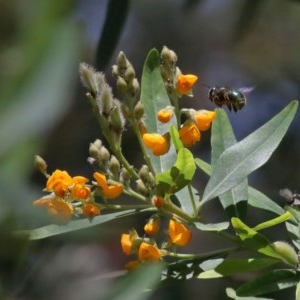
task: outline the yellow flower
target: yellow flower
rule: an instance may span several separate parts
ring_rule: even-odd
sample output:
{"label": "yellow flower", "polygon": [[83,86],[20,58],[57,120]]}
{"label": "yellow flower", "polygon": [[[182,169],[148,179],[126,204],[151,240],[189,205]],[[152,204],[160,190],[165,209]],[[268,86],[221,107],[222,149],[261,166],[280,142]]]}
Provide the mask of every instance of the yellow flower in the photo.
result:
{"label": "yellow flower", "polygon": [[100,215],[100,208],[96,205],[91,203],[87,203],[83,206],[82,211],[83,215],[84,215],[90,219],[93,219],[95,216]]}
{"label": "yellow flower", "polygon": [[154,155],[158,156],[166,154],[168,151],[170,146],[169,137],[168,135],[163,135],[156,133],[144,133],[142,137],[145,144],[147,148],[151,149]]}
{"label": "yellow flower", "polygon": [[165,107],[167,108],[164,108],[158,111],[157,116],[157,117],[160,122],[165,123],[169,122],[173,115],[173,108],[169,107]]}
{"label": "yellow flower", "polygon": [[176,88],[179,95],[190,95],[191,97],[192,93],[191,90],[196,81],[197,81],[198,77],[194,75],[190,74],[185,75],[181,74],[180,73],[177,77]]}
{"label": "yellow flower", "polygon": [[159,231],[160,225],[160,219],[158,215],[153,215],[145,225],[144,228],[145,233],[148,235],[155,235]]}
{"label": "yellow flower", "polygon": [[125,269],[129,271],[132,270],[134,270],[140,263],[140,261],[136,260],[132,260],[125,264]]}
{"label": "yellow flower", "polygon": [[169,235],[172,243],[178,246],[183,246],[187,245],[190,241],[192,237],[192,233],[182,224],[175,221],[171,219],[169,222]]}
{"label": "yellow flower", "polygon": [[97,181],[97,185],[101,188],[102,195],[107,198],[112,199],[117,197],[121,195],[123,191],[123,186],[121,183],[117,183],[109,185],[107,184],[107,180],[105,175],[101,173],[97,172],[96,171],[93,175],[96,181]]}
{"label": "yellow flower", "polygon": [[135,230],[131,230],[130,229],[129,234],[122,234],[121,237],[121,245],[123,252],[127,255],[129,255],[135,252],[136,247],[135,242],[139,237],[136,231]]}
{"label": "yellow flower", "polygon": [[194,122],[187,121],[179,130],[179,135],[182,142],[185,147],[190,147],[200,140],[201,136],[201,134]]}
{"label": "yellow flower", "polygon": [[73,198],[82,199],[84,200],[88,198],[91,192],[90,188],[84,185],[86,183],[90,180],[82,176],[76,176],[74,177],[73,178],[73,185],[71,189],[71,194]]}
{"label": "yellow flower", "polygon": [[48,213],[52,218],[54,223],[57,224],[64,225],[68,223],[70,221],[72,212],[73,212],[73,207],[69,204],[62,200],[55,198],[50,201],[48,205]]}
{"label": "yellow flower", "polygon": [[122,234],[121,239],[121,244],[123,252],[127,255],[130,255],[131,253],[132,246],[132,242],[130,238],[130,235],[128,234]]}
{"label": "yellow flower", "polygon": [[209,129],[212,121],[213,121],[215,117],[215,113],[214,111],[202,110],[198,110],[200,111],[195,111],[191,116],[195,123],[197,127],[200,131],[205,131]]}
{"label": "yellow flower", "polygon": [[138,254],[140,262],[141,261],[155,261],[160,260],[162,255],[160,250],[155,246],[142,242],[139,248]]}
{"label": "yellow flower", "polygon": [[55,170],[52,174],[48,179],[46,185],[46,190],[49,191],[54,191],[55,194],[60,197],[64,197],[68,191],[68,187],[72,185],[73,181],[72,177],[67,173],[69,172],[59,170]]}

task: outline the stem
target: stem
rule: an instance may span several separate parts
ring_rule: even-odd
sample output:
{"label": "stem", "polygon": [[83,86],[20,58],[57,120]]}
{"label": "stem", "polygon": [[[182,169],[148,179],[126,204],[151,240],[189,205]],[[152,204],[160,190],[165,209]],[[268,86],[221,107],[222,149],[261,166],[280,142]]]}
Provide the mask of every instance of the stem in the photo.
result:
{"label": "stem", "polygon": [[195,217],[199,214],[198,213],[194,197],[192,190],[192,188],[191,184],[188,184],[188,188],[189,194],[193,209],[194,213],[194,217]]}
{"label": "stem", "polygon": [[166,250],[165,251],[166,254],[164,255],[177,258],[192,259],[198,259],[221,255],[236,251],[237,250],[241,248],[237,247],[229,247],[231,248],[227,248],[213,251],[200,254],[186,254],[180,253],[170,252]]}
{"label": "stem", "polygon": [[188,223],[192,223],[197,220],[196,219],[195,217],[192,217],[186,213],[178,207],[174,205],[171,201],[167,201],[169,202],[166,202],[164,207],[167,212],[172,213],[178,216],[182,219],[186,221]]}
{"label": "stem", "polygon": [[155,208],[150,205],[116,205],[106,204],[108,205],[103,205],[103,209],[121,210],[134,209],[144,209],[153,208],[153,210],[157,208]]}
{"label": "stem", "polygon": [[136,192],[130,188],[126,189],[124,191],[124,194],[125,192],[128,196],[129,195],[138,199],[145,202],[147,201],[147,198]]}

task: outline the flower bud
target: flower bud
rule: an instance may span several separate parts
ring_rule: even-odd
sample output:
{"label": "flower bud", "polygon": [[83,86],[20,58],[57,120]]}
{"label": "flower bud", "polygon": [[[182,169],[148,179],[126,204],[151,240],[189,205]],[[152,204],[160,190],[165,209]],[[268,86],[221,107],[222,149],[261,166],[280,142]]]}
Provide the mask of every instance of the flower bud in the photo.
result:
{"label": "flower bud", "polygon": [[109,168],[112,173],[116,176],[118,176],[118,175],[120,171],[120,164],[117,158],[113,155],[112,155],[109,162]]}
{"label": "flower bud", "polygon": [[106,147],[102,146],[100,150],[99,155],[100,158],[103,163],[107,163],[108,162],[110,158],[110,154],[108,150],[107,151]]}
{"label": "flower bud", "polygon": [[119,102],[115,101],[115,105],[116,104],[112,109],[109,115],[109,123],[112,127],[115,132],[119,134],[124,130],[125,123],[125,119],[120,108],[120,106]]}
{"label": "flower bud", "polygon": [[93,143],[95,147],[97,147],[100,151],[100,149],[102,145],[102,141],[100,139],[96,139]]}
{"label": "flower bud", "polygon": [[138,81],[137,78],[135,78],[132,80],[130,92],[132,96],[136,96],[139,95],[140,91],[140,86]]}
{"label": "flower bud", "polygon": [[109,115],[112,109],[113,102],[113,98],[111,88],[108,88],[104,90],[103,91],[101,94],[100,106],[100,110],[101,114],[102,114],[107,118]]}
{"label": "flower bud", "polygon": [[94,143],[90,143],[89,151],[89,155],[93,158],[98,158],[100,154],[100,150]]}
{"label": "flower bud", "polygon": [[161,59],[163,63],[171,66],[175,66],[175,65],[177,61],[177,57],[176,53],[172,50],[171,51],[168,47],[164,46],[161,52]]}
{"label": "flower bud", "polygon": [[117,87],[120,92],[124,94],[126,93],[127,89],[128,88],[127,83],[124,78],[123,78],[119,76],[117,80]]}
{"label": "flower bud", "polygon": [[113,65],[112,68],[112,74],[114,77],[118,77],[119,76],[118,67],[117,65]]}
{"label": "flower bud", "polygon": [[136,181],[137,187],[137,191],[144,196],[147,196],[145,197],[149,196],[149,191],[147,187],[145,185],[141,179],[139,179]]}
{"label": "flower bud", "polygon": [[139,130],[142,137],[143,135],[143,134],[147,133],[147,128],[145,122],[142,120],[140,120],[138,126],[139,126]]}
{"label": "flower bud", "polygon": [[281,241],[276,241],[278,242],[274,242],[272,245],[276,251],[280,256],[280,257],[284,263],[296,266],[299,264],[299,260],[298,256],[293,247],[289,244],[285,242]]}
{"label": "flower bud", "polygon": [[130,178],[130,175],[128,171],[123,167],[121,170],[120,175],[120,181],[124,183],[129,182]]}
{"label": "flower bud", "polygon": [[39,155],[35,155],[34,160],[34,164],[35,168],[41,172],[41,173],[47,177],[48,176],[47,173],[47,165],[45,160],[41,157]]}
{"label": "flower bud", "polygon": [[80,79],[82,83],[93,96],[95,96],[99,91],[97,80],[95,75],[96,73],[95,69],[91,66],[85,63],[80,63],[79,67],[79,71]]}
{"label": "flower bud", "polygon": [[132,82],[132,81],[135,77],[135,73],[134,69],[131,64],[129,64],[124,74],[124,80],[125,78],[126,82],[130,83],[128,82]]}
{"label": "flower bud", "polygon": [[136,120],[140,120],[143,116],[144,112],[144,106],[142,102],[140,101],[138,101],[134,108],[134,115]]}
{"label": "flower bud", "polygon": [[153,205],[157,207],[158,208],[162,207],[164,204],[164,198],[160,196],[155,196],[157,195],[153,196],[151,200]]}
{"label": "flower bud", "polygon": [[118,56],[117,59],[117,64],[119,69],[126,69],[128,62],[128,61],[124,52],[122,51],[120,51]]}

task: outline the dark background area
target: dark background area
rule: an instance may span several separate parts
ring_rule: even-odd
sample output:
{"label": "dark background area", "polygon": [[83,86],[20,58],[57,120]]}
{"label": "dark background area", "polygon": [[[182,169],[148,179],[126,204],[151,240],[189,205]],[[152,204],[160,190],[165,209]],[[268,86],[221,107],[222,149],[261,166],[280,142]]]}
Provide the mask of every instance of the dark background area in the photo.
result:
{"label": "dark background area", "polygon": [[[47,161],[50,171],[57,169],[66,169],[73,175],[79,174],[91,178],[92,169],[87,162],[89,143],[102,136],[85,95],[85,90],[79,82],[78,66],[83,60],[105,73],[117,96],[114,80],[111,75],[111,68],[119,51],[123,51],[134,66],[139,80],[148,50],[156,48],[160,51],[164,45],[175,51],[179,57],[178,64],[183,73],[197,74],[200,78],[193,90],[194,98],[182,98],[182,106],[198,109],[214,109],[214,105],[209,101],[207,86],[255,87],[247,97],[247,105],[243,110],[229,115],[236,137],[240,140],[266,122],[292,100],[299,99],[300,83],[300,5],[299,1],[259,0],[228,1],[206,0],[153,0],[111,1],[105,0],[75,1],[43,0],[38,2],[30,1],[0,1],[0,192],[0,277],[0,297],[13,293],[12,299],[92,299],[100,290],[107,291],[112,283],[107,279],[115,276],[127,259],[120,250],[119,235],[133,226],[141,229],[147,216],[134,220],[124,220],[118,224],[95,227],[87,231],[70,234],[28,244],[13,237],[11,233],[16,229],[32,228],[47,224],[48,220],[32,207],[32,201],[41,196],[45,181],[41,174],[33,169],[33,156],[38,153]],[[249,183],[281,205],[285,202],[278,195],[279,188],[288,187],[294,191],[300,191],[298,164],[300,158],[299,125],[300,119],[298,113],[286,136],[267,164],[250,176]],[[235,287],[248,278],[242,277],[207,281],[193,280],[157,291],[152,299],[225,299],[224,289],[229,286]],[[137,166],[141,166],[143,157],[137,157],[134,137],[127,131],[122,149],[129,160]],[[210,132],[205,132],[200,143],[193,148],[195,155],[209,162],[210,158]],[[215,241],[205,236],[196,236],[192,244],[186,251],[208,251]],[[217,220],[225,218],[219,204],[214,203],[205,208],[209,218]],[[249,211],[248,224],[255,224],[271,215]],[[275,299],[294,299],[290,290],[268,296]],[[201,193],[207,179],[204,175],[198,174],[196,186]],[[270,233],[270,239],[287,239],[280,230]]]}

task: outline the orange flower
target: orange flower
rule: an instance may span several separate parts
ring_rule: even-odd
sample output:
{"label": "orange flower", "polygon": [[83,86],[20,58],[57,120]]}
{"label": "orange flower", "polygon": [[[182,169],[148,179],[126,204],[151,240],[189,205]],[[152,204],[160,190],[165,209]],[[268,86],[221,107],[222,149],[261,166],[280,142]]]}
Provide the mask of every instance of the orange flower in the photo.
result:
{"label": "orange flower", "polygon": [[182,142],[185,147],[190,147],[200,140],[201,136],[199,129],[197,127],[194,122],[187,121],[179,130],[179,135]]}
{"label": "orange flower", "polygon": [[173,115],[173,109],[171,107],[167,107],[165,108],[164,108],[158,111],[157,116],[158,120],[163,123],[165,123],[169,122]]}
{"label": "orange flower", "polygon": [[151,261],[155,261],[160,260],[162,255],[160,250],[155,246],[142,242],[139,248],[138,254],[140,262],[141,261],[149,260]]}
{"label": "orange flower", "polygon": [[90,180],[82,176],[74,176],[73,179],[74,186],[72,187],[71,192],[73,198],[86,199],[88,198],[91,192],[90,188],[84,185],[86,183]]}
{"label": "orange flower", "polygon": [[111,199],[115,198],[121,195],[123,191],[123,186],[121,183],[117,183],[109,185],[107,184],[107,180],[105,175],[101,173],[97,172],[96,171],[93,175],[96,181],[97,181],[97,185],[101,188],[101,191],[104,197]]}
{"label": "orange flower", "polygon": [[137,260],[132,260],[125,264],[125,269],[129,271],[132,270],[133,270],[141,263]]}
{"label": "orange flower", "polygon": [[144,230],[147,235],[155,235],[159,231],[160,225],[160,219],[158,215],[153,215],[155,216],[152,216],[144,227]]}
{"label": "orange flower", "polygon": [[48,209],[48,214],[53,218],[53,222],[56,224],[64,225],[68,223],[70,221],[72,212],[73,212],[73,207],[69,204],[63,201],[64,200],[57,199],[55,198],[49,202]]}
{"label": "orange flower", "polygon": [[191,231],[190,231],[182,224],[175,221],[171,219],[169,223],[169,235],[172,243],[178,246],[184,246],[188,244],[190,242],[192,235]]}
{"label": "orange flower", "polygon": [[100,215],[100,209],[97,205],[90,203],[88,203],[83,206],[82,211],[83,215],[84,215],[90,219],[93,219],[95,216]]}
{"label": "orange flower", "polygon": [[146,146],[147,147],[152,150],[153,154],[157,156],[163,155],[167,153],[170,147],[169,136],[170,135],[163,135],[156,133],[146,133],[142,135],[143,139],[143,140]]}
{"label": "orange flower", "polygon": [[191,90],[196,81],[197,81],[198,77],[194,75],[190,74],[185,75],[181,74],[180,73],[177,77],[176,88],[179,95],[190,95],[191,97],[192,93]]}
{"label": "orange flower", "polygon": [[131,253],[132,246],[132,242],[130,238],[130,235],[128,234],[122,234],[121,239],[121,244],[123,252],[127,255],[130,255]]}
{"label": "orange flower", "polygon": [[136,251],[134,251],[134,243],[139,237],[136,231],[134,230],[130,230],[129,234],[122,234],[121,237],[121,244],[123,252],[127,255],[129,255]]}
{"label": "orange flower", "polygon": [[73,184],[73,180],[71,176],[65,171],[63,171],[56,169],[48,179],[46,185],[46,190],[49,191],[54,191],[54,192],[57,196],[64,197],[65,195],[68,191],[68,187],[72,185]]}
{"label": "orange flower", "polygon": [[152,204],[158,208],[162,207],[164,204],[164,198],[160,196],[153,196],[152,200]]}
{"label": "orange flower", "polygon": [[215,113],[214,111],[202,110],[198,110],[200,111],[195,111],[191,116],[195,123],[197,127],[200,131],[205,131],[209,129],[211,124],[211,123],[215,117]]}

